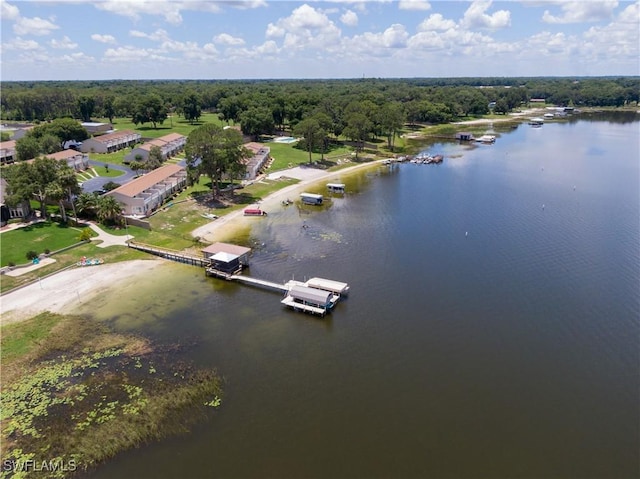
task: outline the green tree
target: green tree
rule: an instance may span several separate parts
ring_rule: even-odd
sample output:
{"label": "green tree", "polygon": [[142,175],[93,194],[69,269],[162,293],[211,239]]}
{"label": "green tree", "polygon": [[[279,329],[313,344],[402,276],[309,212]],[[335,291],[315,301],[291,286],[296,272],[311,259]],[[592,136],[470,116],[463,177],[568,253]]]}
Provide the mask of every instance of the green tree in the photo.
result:
{"label": "green tree", "polygon": [[[78,183],[75,170],[68,165],[62,164],[57,173],[57,183],[64,192],[64,200],[67,200],[71,204],[76,224],[77,224],[77,213],[74,201],[74,196],[79,194],[82,190]],[[64,220],[66,223],[66,213],[64,213],[64,205],[61,201],[61,209],[63,212]]]}
{"label": "green tree", "polygon": [[97,216],[99,221],[104,222],[108,222],[119,223],[122,213],[122,206],[113,196],[105,195],[106,196],[99,197],[97,203]]}
{"label": "green tree", "polygon": [[157,129],[157,125],[158,123],[162,124],[167,118],[167,109],[161,97],[156,94],[149,94],[141,99],[135,106],[132,117],[132,122],[137,125],[151,122],[154,129]]}
{"label": "green tree", "polygon": [[0,132],[0,141],[4,142],[5,141],[9,141],[11,138],[11,136],[9,132],[3,132]]}
{"label": "green tree", "polygon": [[275,127],[273,116],[271,111],[265,107],[253,107],[241,113],[239,119],[241,124],[242,132],[253,137],[256,139],[263,134],[273,134]]}
{"label": "green tree", "polygon": [[308,152],[310,164],[312,161],[312,152],[314,148],[321,144],[323,137],[327,135],[322,129],[318,121],[313,118],[307,118],[299,122],[294,129],[293,132],[295,136],[299,136],[304,138],[304,144],[305,148]]}
{"label": "green tree", "polygon": [[355,145],[356,159],[358,159],[358,152],[362,150],[364,145],[364,141],[368,139],[372,126],[372,124],[369,120],[363,113],[356,112],[350,114],[346,119],[346,126],[343,133],[346,137],[354,141]]}
{"label": "green tree", "polygon": [[96,217],[98,206],[98,198],[100,197],[95,194],[83,192],[79,194],[76,199],[75,204],[76,211],[86,217],[92,218]]}
{"label": "green tree", "polygon": [[16,141],[16,161],[23,161],[35,158],[40,155],[40,144],[37,138],[28,135]]}
{"label": "green tree", "polygon": [[87,130],[76,120],[69,118],[58,118],[46,123],[34,127],[24,138],[31,136],[39,140],[46,135],[50,134],[58,138],[61,150],[64,146],[64,143],[71,140],[82,141],[89,137]]}
{"label": "green tree", "polygon": [[6,171],[6,177],[12,199],[18,198],[27,200],[34,199],[40,203],[41,218],[46,218],[46,204],[52,192],[50,185],[55,184],[58,178],[57,174],[62,164],[66,165],[65,161],[59,161],[48,158],[37,158],[32,162],[23,162],[10,166]]}
{"label": "green tree", "polygon": [[402,128],[405,120],[405,116],[401,102],[389,102],[384,104],[380,110],[380,123],[382,131],[387,138],[388,146],[391,151],[393,151],[395,142],[395,137]]}
{"label": "green tree", "polygon": [[201,116],[201,106],[198,97],[194,92],[188,93],[183,102],[182,110],[184,118],[189,121],[190,124],[192,124],[196,121],[198,121]]}
{"label": "green tree", "polygon": [[164,161],[164,156],[163,158],[162,152],[159,146],[153,145],[150,149],[148,158],[145,163],[146,163],[146,169],[150,171],[155,169],[161,166]]}
{"label": "green tree", "polygon": [[78,108],[80,112],[81,119],[85,122],[91,121],[91,117],[95,109],[95,102],[94,98],[86,95],[81,95],[77,100]]}
{"label": "green tree", "polygon": [[250,153],[243,147],[241,134],[235,129],[223,129],[218,125],[207,123],[195,129],[189,134],[185,148],[185,152],[188,169],[197,169],[199,174],[205,174],[211,179],[212,191],[216,198],[220,192],[220,183],[224,174],[238,169],[238,165],[250,157]]}
{"label": "green tree", "polygon": [[112,123],[115,116],[115,101],[113,96],[108,96],[104,98],[103,107],[103,114],[108,118],[110,123]]}
{"label": "green tree", "polygon": [[38,141],[40,149],[40,153],[45,155],[54,153],[62,150],[58,137],[57,137],[49,133],[42,136]]}

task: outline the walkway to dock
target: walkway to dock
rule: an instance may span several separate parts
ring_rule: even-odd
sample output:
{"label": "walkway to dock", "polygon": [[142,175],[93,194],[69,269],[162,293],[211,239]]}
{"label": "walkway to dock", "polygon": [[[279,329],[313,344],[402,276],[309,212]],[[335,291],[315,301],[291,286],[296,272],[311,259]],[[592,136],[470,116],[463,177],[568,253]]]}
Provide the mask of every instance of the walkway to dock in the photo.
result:
{"label": "walkway to dock", "polygon": [[276,290],[283,293],[287,292],[289,289],[287,285],[269,281],[247,276],[239,275],[231,275],[228,279],[251,285],[263,287]]}
{"label": "walkway to dock", "polygon": [[139,250],[177,262],[203,267],[208,267],[211,261],[207,258],[179,251],[131,241],[127,244],[131,248]]}

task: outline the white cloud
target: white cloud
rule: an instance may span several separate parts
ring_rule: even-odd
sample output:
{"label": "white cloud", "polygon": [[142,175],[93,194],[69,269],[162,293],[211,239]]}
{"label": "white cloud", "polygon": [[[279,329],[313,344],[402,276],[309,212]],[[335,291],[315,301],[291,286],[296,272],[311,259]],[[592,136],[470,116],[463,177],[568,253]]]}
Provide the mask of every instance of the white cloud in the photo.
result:
{"label": "white cloud", "polygon": [[218,13],[222,11],[221,7],[226,5],[243,10],[268,6],[266,0],[227,0],[223,1],[201,0],[103,0],[94,2],[95,7],[101,10],[120,15],[136,20],[140,20],[143,15],[161,16],[169,23],[175,25],[181,24],[183,20],[181,12],[186,11],[199,11],[211,13]]}
{"label": "white cloud", "polygon": [[104,34],[91,34],[91,39],[98,42],[108,44],[114,44],[116,43],[116,39],[112,35]]}
{"label": "white cloud", "polygon": [[456,27],[456,24],[453,20],[445,19],[441,14],[437,13],[435,14],[431,14],[429,17],[419,24],[418,31],[437,31],[448,30]]}
{"label": "white cloud", "polygon": [[640,3],[635,3],[626,7],[613,22],[603,27],[591,27],[583,36],[582,46],[585,50],[585,54],[591,57],[608,57],[619,58],[620,60],[634,62],[636,74],[640,69],[640,17]]}
{"label": "white cloud", "polygon": [[73,65],[86,66],[87,63],[94,63],[96,59],[82,52],[75,52],[75,53],[64,55],[56,59],[55,58],[56,63],[65,63],[69,65]]}
{"label": "white cloud", "polygon": [[77,43],[72,42],[68,36],[63,36],[62,40],[58,41],[54,39],[50,40],[50,44],[53,48],[60,49],[75,49],[79,46],[78,45]]}
{"label": "white cloud", "polygon": [[358,17],[356,13],[351,10],[348,10],[342,14],[340,18],[340,21],[344,24],[348,26],[353,26],[351,27],[357,26],[358,22]]}
{"label": "white cloud", "polygon": [[152,51],[148,49],[142,49],[129,46],[124,46],[126,47],[110,48],[106,50],[104,56],[105,60],[119,62],[130,62],[133,64],[151,56],[152,55]]}
{"label": "white cloud", "polygon": [[34,50],[38,50],[42,48],[35,40],[26,40],[19,37],[17,37],[10,42],[6,42],[2,44],[3,49],[12,50],[20,50],[25,51]]}
{"label": "white cloud", "polygon": [[235,8],[242,9],[251,9],[268,6],[266,0],[230,0],[226,2]]}
{"label": "white cloud", "polygon": [[0,0],[0,18],[3,20],[16,20],[19,16],[19,9],[15,6],[8,3],[4,0]]}
{"label": "white cloud", "polygon": [[213,38],[213,42],[219,44],[233,46],[239,46],[245,44],[245,41],[241,38],[237,37],[233,37],[231,34],[223,33],[218,35]]}
{"label": "white cloud", "polygon": [[511,22],[510,16],[510,12],[505,10],[500,10],[490,15],[485,13],[492,4],[492,0],[475,0],[467,10],[461,23],[465,28],[484,28],[494,30],[509,26]]}
{"label": "white cloud", "polygon": [[585,22],[592,22],[606,20],[612,18],[612,12],[618,5],[618,0],[585,1],[581,1],[565,1],[559,3],[563,13],[561,16],[554,16],[547,9],[544,13],[542,18],[544,22],[555,24],[561,24]]}
{"label": "white cloud", "polygon": [[33,35],[40,36],[49,35],[54,30],[58,29],[59,27],[50,21],[36,17],[31,18],[19,17],[13,27],[14,32],[18,35]]}
{"label": "white cloud", "polygon": [[141,17],[141,14],[162,16],[168,23],[176,25],[182,23],[182,17],[180,13],[183,2],[173,2],[146,0],[105,0],[95,2],[94,6],[101,10],[131,18],[138,21]]}
{"label": "white cloud", "polygon": [[365,32],[364,34],[354,36],[349,42],[349,50],[356,54],[361,54],[377,56],[387,56],[390,54],[389,49],[400,49],[406,47],[409,36],[404,26],[400,24],[394,24],[383,32],[379,33]]}
{"label": "white cloud", "polygon": [[130,36],[140,38],[145,38],[154,41],[164,42],[165,41],[170,41],[169,35],[167,31],[163,29],[159,29],[154,32],[150,34],[136,30],[131,30],[129,33]]}
{"label": "white cloud", "polygon": [[398,6],[399,9],[404,10],[416,10],[424,11],[432,9],[430,3],[426,0],[400,0]]}
{"label": "white cloud", "polygon": [[340,29],[328,18],[326,14],[306,4],[294,9],[289,17],[279,19],[275,24],[269,23],[266,32],[267,39],[284,37],[284,47],[292,49],[300,49],[309,46],[318,49],[325,49],[339,42],[341,34]]}

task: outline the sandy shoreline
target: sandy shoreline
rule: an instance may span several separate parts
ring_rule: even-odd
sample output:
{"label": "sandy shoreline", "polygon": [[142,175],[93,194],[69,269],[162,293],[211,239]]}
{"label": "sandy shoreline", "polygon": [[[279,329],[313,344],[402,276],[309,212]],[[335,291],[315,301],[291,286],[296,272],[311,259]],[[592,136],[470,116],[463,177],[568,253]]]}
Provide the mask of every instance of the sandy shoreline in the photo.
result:
{"label": "sandy shoreline", "polygon": [[[100,294],[116,292],[123,281],[129,281],[133,278],[144,276],[166,262],[161,259],[127,261],[88,267],[79,267],[60,272],[13,292],[0,296],[0,326],[24,320],[46,311],[57,313],[73,313],[76,308],[90,301]],[[283,199],[296,197],[304,188],[321,181],[325,181],[379,164],[383,160],[355,165],[338,171],[315,174],[313,178],[303,180],[294,185],[288,186],[271,194],[260,203],[260,207],[268,211],[280,206]],[[218,241],[222,238],[231,238],[237,229],[248,226],[253,218],[243,216],[243,212],[240,210],[224,216],[193,231],[192,235],[211,242]],[[281,176],[288,175],[285,170]]]}
{"label": "sandy shoreline", "polygon": [[[325,172],[312,178],[302,180],[298,183],[283,188],[274,192],[262,200],[259,204],[261,209],[268,211],[280,206],[283,200],[288,198],[293,199],[306,188],[317,183],[331,180],[341,176],[350,174],[358,170],[365,169],[379,164],[384,160],[377,160],[369,162],[355,165],[337,171]],[[207,242],[211,242],[228,240],[238,228],[242,228],[250,225],[252,220],[255,221],[255,218],[247,217],[243,216],[243,210],[237,210],[213,221],[196,229],[192,232],[192,236],[199,237]],[[282,177],[287,177],[287,171],[280,172]]]}
{"label": "sandy shoreline", "polygon": [[75,307],[81,304],[86,303],[99,294],[117,290],[121,282],[135,276],[147,274],[155,268],[163,264],[164,260],[135,260],[95,266],[79,267],[60,272],[8,294],[2,295],[0,299],[0,324],[4,325],[30,318],[45,311],[60,313],[73,313]]}

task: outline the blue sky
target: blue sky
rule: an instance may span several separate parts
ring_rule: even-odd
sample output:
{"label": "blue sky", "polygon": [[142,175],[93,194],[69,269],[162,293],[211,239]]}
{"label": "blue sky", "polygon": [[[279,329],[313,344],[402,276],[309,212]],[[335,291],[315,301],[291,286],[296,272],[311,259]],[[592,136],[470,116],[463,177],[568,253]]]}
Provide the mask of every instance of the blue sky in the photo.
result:
{"label": "blue sky", "polygon": [[333,0],[329,1],[203,0],[0,0],[1,30],[0,80],[176,79],[323,78],[507,76],[573,76],[640,75],[640,1],[601,0],[451,1],[435,0]]}

